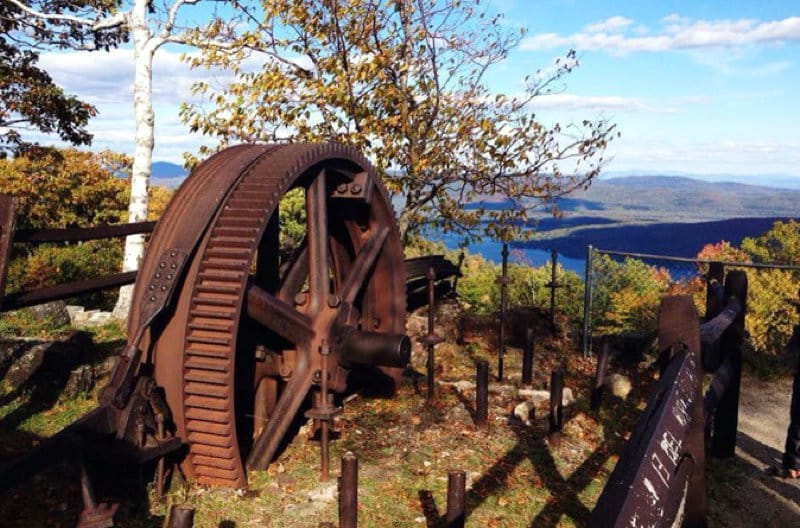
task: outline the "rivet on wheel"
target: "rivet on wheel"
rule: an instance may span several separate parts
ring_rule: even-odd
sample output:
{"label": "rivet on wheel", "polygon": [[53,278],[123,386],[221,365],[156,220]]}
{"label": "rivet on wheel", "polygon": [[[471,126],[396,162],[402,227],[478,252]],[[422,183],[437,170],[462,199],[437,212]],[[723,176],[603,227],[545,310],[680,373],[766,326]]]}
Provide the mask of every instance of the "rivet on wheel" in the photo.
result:
{"label": "rivet on wheel", "polygon": [[295,304],[299,306],[304,306],[307,300],[307,294],[303,292],[300,292],[295,295],[294,300]]}
{"label": "rivet on wheel", "polygon": [[350,190],[351,194],[357,194],[361,192],[362,188],[359,184],[358,184],[355,183],[350,186]]}
{"label": "rivet on wheel", "polygon": [[332,294],[331,293],[328,297],[328,306],[331,308],[336,308],[341,304],[341,300],[338,295]]}

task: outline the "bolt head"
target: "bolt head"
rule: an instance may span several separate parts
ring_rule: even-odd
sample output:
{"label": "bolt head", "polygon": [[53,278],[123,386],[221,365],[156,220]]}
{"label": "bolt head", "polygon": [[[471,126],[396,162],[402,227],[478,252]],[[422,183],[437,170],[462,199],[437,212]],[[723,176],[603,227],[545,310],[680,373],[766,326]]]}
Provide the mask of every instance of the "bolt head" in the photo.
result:
{"label": "bolt head", "polygon": [[304,292],[300,292],[295,295],[294,300],[295,304],[299,306],[302,306],[306,304],[307,300],[307,294]]}
{"label": "bolt head", "polygon": [[328,296],[328,306],[331,308],[337,308],[341,303],[341,299],[337,296],[339,295],[332,294]]}

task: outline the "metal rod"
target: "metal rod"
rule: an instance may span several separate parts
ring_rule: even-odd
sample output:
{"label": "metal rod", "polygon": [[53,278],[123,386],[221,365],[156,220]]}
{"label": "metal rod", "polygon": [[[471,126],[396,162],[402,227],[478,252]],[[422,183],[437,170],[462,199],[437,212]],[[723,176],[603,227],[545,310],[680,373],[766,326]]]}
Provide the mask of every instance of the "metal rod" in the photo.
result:
{"label": "metal rod", "polygon": [[587,245],[586,252],[585,272],[584,281],[584,302],[583,325],[583,352],[585,358],[589,356],[591,348],[591,331],[590,327],[592,303],[592,277],[593,273],[592,266],[593,253],[594,249],[592,245]]}
{"label": "metal rod", "polygon": [[195,511],[192,507],[181,505],[171,505],[167,523],[167,528],[192,528]]}
{"label": "metal rod", "polygon": [[550,286],[550,310],[549,314],[550,318],[550,326],[552,331],[555,331],[555,302],[556,304],[555,294],[557,285],[556,280],[557,252],[555,249],[551,249],[551,275]]}
{"label": "metal rod", "polygon": [[463,528],[465,523],[465,501],[466,473],[462,470],[450,471],[448,477],[446,519],[445,528]]}
{"label": "metal rod", "polygon": [[507,306],[507,293],[508,271],[508,243],[504,242],[502,248],[502,269],[500,281],[501,285],[500,324],[499,333],[498,372],[497,377],[497,381],[502,381],[504,376],[503,371],[504,356],[506,349],[505,323]]}
{"label": "metal rod", "polygon": [[[320,425],[321,459],[321,468],[320,481],[325,482],[329,481],[329,419],[323,419]],[[328,399],[328,362],[329,348],[325,342],[320,350],[322,355],[321,362],[321,394],[322,406],[326,408],[330,407]]]}
{"label": "metal rod", "polygon": [[81,493],[84,506],[84,511],[96,510],[97,504],[96,497],[87,471],[83,460],[80,460],[80,473]]}
{"label": "metal rod", "polygon": [[[158,458],[156,473],[156,494],[158,501],[163,498],[165,474],[165,457],[163,456]],[[157,430],[158,440],[162,442],[165,438],[165,419],[163,413],[158,413],[156,416]]]}
{"label": "metal rod", "polygon": [[[428,304],[428,336],[433,336],[435,328],[435,282],[436,274],[433,266],[429,266],[426,274],[427,282]],[[435,368],[434,345],[431,341],[427,346],[428,355],[426,364],[427,370],[427,399],[433,399],[435,395]]]}
{"label": "metal rod", "polygon": [[532,383],[534,343],[533,335],[534,331],[532,327],[527,327],[525,331],[525,339],[523,351],[522,366],[522,385],[531,385]]}
{"label": "metal rod", "polygon": [[610,349],[610,345],[608,337],[604,336],[602,340],[601,350],[598,356],[595,378],[594,387],[591,394],[591,409],[598,410],[602,403],[603,390]]}
{"label": "metal rod", "polygon": [[480,360],[477,362],[476,377],[476,410],[475,419],[477,427],[482,428],[486,426],[488,417],[488,390],[489,366],[487,360]]}
{"label": "metal rod", "polygon": [[8,311],[74,296],[135,283],[138,271],[131,271],[85,280],[78,281],[11,294],[3,296],[0,305],[3,311]]}
{"label": "metal rod", "polygon": [[643,259],[659,260],[703,264],[710,264],[714,262],[718,262],[724,266],[729,266],[741,268],[770,269],[799,270],[800,266],[795,265],[773,264],[761,264],[723,261],[723,262],[701,259],[697,259],[660,255],[636,253],[596,249],[595,251],[611,256],[619,256]]}
{"label": "metal rod", "polygon": [[341,457],[341,475],[339,485],[339,528],[357,528],[358,497],[358,459],[353,453],[348,451]]}
{"label": "metal rod", "polygon": [[551,388],[549,410],[549,444],[551,448],[558,448],[560,444],[562,424],[563,420],[563,371],[553,371],[551,374]]}

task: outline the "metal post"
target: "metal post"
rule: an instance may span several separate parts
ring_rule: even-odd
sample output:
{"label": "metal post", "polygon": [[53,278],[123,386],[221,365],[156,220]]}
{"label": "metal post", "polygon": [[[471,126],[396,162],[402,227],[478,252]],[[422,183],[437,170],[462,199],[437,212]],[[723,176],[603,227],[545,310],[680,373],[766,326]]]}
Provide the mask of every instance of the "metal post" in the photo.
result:
{"label": "metal post", "polygon": [[602,339],[601,350],[598,356],[594,387],[591,396],[591,409],[596,410],[600,408],[602,401],[603,390],[606,370],[607,370],[610,347],[608,336],[604,336]]}
{"label": "metal post", "polygon": [[591,347],[591,334],[590,325],[592,297],[592,261],[594,249],[592,245],[587,245],[586,252],[585,272],[584,283],[584,302],[583,325],[583,351],[584,357],[588,357]]}
{"label": "metal post", "polygon": [[552,371],[551,376],[551,386],[549,410],[549,444],[551,448],[558,448],[560,444],[561,433],[563,418],[563,371]]}
{"label": "metal post", "polygon": [[523,351],[522,366],[522,385],[532,385],[533,356],[533,350],[534,346],[533,331],[533,327],[527,327],[525,333],[525,339]]}
{"label": "metal post", "polygon": [[465,498],[466,474],[464,470],[450,471],[448,477],[447,500],[446,520],[445,525],[446,528],[463,528],[465,523]]}
{"label": "metal post", "polygon": [[358,459],[353,453],[348,451],[341,457],[341,476],[339,484],[339,528],[357,528],[358,492]]}
{"label": "metal post", "polygon": [[476,425],[481,428],[486,427],[488,416],[488,388],[489,368],[487,360],[480,360],[477,362],[476,383],[476,413],[475,417]]}
{"label": "metal post", "polygon": [[[329,419],[322,419],[320,423],[321,466],[320,482],[327,482],[329,478]],[[331,408],[328,398],[329,367],[328,362],[330,350],[326,342],[320,347],[321,359],[321,386],[320,390],[321,408],[326,409]]]}
{"label": "metal post", "polygon": [[194,508],[180,505],[171,505],[167,523],[167,528],[192,528],[195,511]]}
{"label": "metal post", "polygon": [[504,242],[502,249],[502,269],[500,281],[501,287],[500,321],[499,336],[498,371],[497,378],[498,382],[503,380],[503,368],[504,356],[506,348],[505,323],[506,318],[507,302],[508,265],[508,256],[509,254],[507,242]]}
{"label": "metal post", "polygon": [[555,331],[555,293],[557,285],[556,280],[557,252],[555,249],[551,249],[551,280],[549,285],[550,289],[550,323],[551,331]]}
{"label": "metal post", "polygon": [[[434,282],[436,276],[434,268],[430,266],[426,275],[427,279],[428,307],[428,336],[434,336],[435,314],[435,286]],[[427,398],[430,399],[434,398],[435,394],[434,372],[435,368],[434,348],[435,344],[431,341],[427,346],[428,355],[426,364],[427,370]]]}

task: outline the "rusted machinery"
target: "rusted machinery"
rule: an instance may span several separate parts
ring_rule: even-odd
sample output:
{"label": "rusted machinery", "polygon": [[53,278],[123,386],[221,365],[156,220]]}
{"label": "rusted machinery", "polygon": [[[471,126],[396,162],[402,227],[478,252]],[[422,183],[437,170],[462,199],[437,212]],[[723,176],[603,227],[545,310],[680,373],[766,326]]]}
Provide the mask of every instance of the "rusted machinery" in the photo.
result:
{"label": "rusted machinery", "polygon": [[[345,391],[349,372],[361,371],[371,383],[391,393],[409,359],[410,343],[405,334],[405,274],[401,242],[389,200],[370,163],[353,149],[336,144],[242,145],[224,150],[197,167],[179,188],[153,232],[136,281],[128,329],[128,341],[106,387],[101,391],[100,407],[42,445],[38,451],[2,471],[0,487],[7,486],[63,455],[63,447],[79,445],[127,451],[139,461],[157,460],[181,448],[186,451],[181,463],[183,471],[200,483],[234,487],[246,487],[246,469],[263,469],[269,464],[301,409],[319,425],[324,472],[326,476],[328,423],[337,412],[332,393]],[[299,187],[305,195],[306,236],[285,259],[279,253],[281,230],[279,203],[286,193]],[[159,464],[158,479],[163,478],[163,464]]]}

